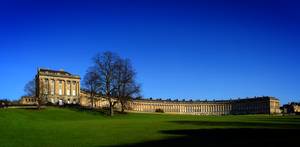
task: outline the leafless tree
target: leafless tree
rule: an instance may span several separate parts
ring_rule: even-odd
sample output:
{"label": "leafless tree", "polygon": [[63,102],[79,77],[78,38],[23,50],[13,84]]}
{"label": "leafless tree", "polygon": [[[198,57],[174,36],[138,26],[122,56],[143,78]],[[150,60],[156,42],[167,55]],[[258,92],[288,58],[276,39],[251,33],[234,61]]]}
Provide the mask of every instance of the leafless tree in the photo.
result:
{"label": "leafless tree", "polygon": [[25,94],[26,96],[30,96],[34,97],[36,94],[36,88],[35,79],[34,79],[32,80],[31,80],[26,84],[24,88]]}
{"label": "leafless tree", "polygon": [[114,74],[116,67],[116,63],[119,59],[120,58],[117,54],[110,52],[105,52],[101,54],[97,54],[93,59],[95,64],[98,69],[100,77],[101,80],[102,78],[101,90],[104,96],[108,101],[109,102],[110,116],[112,116],[114,115],[114,111],[113,109],[116,103],[115,99],[111,96],[113,96],[112,94],[114,90],[115,86],[114,85],[115,81]]}
{"label": "leafless tree", "polygon": [[115,82],[114,94],[116,98],[117,97],[121,105],[122,112],[124,112],[124,110],[126,107],[127,102],[132,98],[136,96],[139,96],[140,90],[140,85],[137,84],[135,80],[135,78],[136,72],[135,72],[129,59],[118,59],[118,61],[116,63],[116,68],[114,74],[116,84]]}
{"label": "leafless tree", "polygon": [[91,102],[92,107],[94,107],[94,100],[95,96],[101,92],[100,90],[101,86],[101,78],[98,71],[97,72],[97,68],[93,66],[94,67],[90,67],[87,71],[84,78],[83,82],[85,89],[89,92],[90,96]]}
{"label": "leafless tree", "polygon": [[119,101],[122,107],[122,111],[124,111],[127,101],[133,97],[139,94],[140,90],[140,86],[135,82],[135,76],[136,74],[132,67],[131,63],[129,59],[123,59],[116,54],[111,52],[103,52],[105,53],[97,54],[93,59],[94,64],[92,69],[91,67],[86,74],[84,79],[84,83],[91,93],[91,96],[95,96],[97,94],[101,94],[103,98],[108,99],[110,112],[109,110],[110,117],[114,115],[114,107]]}
{"label": "leafless tree", "polygon": [[47,98],[48,95],[45,93],[45,84],[44,83],[40,83],[39,86],[40,90],[39,91],[39,96],[36,96],[37,107],[39,111],[40,110],[42,105],[43,105],[43,103]]}
{"label": "leafless tree", "polygon": [[[25,85],[24,90],[26,94],[24,95],[28,96],[35,97],[37,105],[38,110],[40,110],[41,106],[43,102],[44,101],[42,100],[47,98],[47,95],[42,93],[41,93],[39,98],[36,94],[36,83],[35,79],[34,79],[30,81]],[[44,85],[42,84],[40,88],[43,89],[39,91],[42,92],[44,89]]]}

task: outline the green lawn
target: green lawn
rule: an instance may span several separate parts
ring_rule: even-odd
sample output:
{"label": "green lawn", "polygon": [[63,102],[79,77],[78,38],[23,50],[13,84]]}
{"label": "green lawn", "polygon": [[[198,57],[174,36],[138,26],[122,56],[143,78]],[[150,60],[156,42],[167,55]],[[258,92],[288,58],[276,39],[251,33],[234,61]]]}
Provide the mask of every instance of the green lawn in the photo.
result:
{"label": "green lawn", "polygon": [[48,108],[40,111],[27,109],[0,109],[0,146],[26,146],[30,147],[63,146],[141,146],[157,146],[162,144],[175,145],[187,145],[196,144],[209,146],[212,145],[224,145],[228,144],[235,145],[247,145],[251,144],[256,145],[261,143],[272,145],[288,144],[293,145],[298,137],[292,134],[296,133],[300,134],[300,116],[280,116],[258,115],[230,116],[201,116],[179,115],[155,114],[140,114],[136,113],[122,114],[118,114],[112,118],[99,113],[85,112],[80,112],[75,110],[58,108]]}

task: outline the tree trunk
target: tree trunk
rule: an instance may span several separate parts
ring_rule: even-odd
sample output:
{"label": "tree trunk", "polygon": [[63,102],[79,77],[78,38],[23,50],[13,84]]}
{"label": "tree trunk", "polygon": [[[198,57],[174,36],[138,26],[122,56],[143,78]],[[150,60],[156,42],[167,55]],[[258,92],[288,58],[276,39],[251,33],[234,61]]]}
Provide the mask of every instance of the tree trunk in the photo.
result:
{"label": "tree trunk", "polygon": [[114,113],[112,104],[110,104],[110,116],[114,116]]}
{"label": "tree trunk", "polygon": [[39,111],[41,108],[41,98],[38,98],[37,101],[37,107]]}
{"label": "tree trunk", "polygon": [[113,106],[113,102],[110,100],[109,99],[110,111],[110,116],[114,116]]}
{"label": "tree trunk", "polygon": [[125,108],[125,104],[121,102],[120,101],[121,105],[121,112],[124,113]]}
{"label": "tree trunk", "polygon": [[122,106],[121,112],[124,113],[124,107]]}

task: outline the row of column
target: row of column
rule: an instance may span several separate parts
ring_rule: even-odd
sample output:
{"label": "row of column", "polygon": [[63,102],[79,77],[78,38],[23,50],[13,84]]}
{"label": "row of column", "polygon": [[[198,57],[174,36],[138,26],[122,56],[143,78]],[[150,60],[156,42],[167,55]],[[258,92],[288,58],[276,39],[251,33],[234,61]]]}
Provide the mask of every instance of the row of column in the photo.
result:
{"label": "row of column", "polygon": [[[46,79],[41,79],[41,81],[42,85],[43,83],[42,90],[44,94],[55,95],[75,96],[79,96],[80,94],[80,85],[79,81],[71,80],[54,79],[50,79],[44,78]],[[67,88],[68,87],[70,88]]]}
{"label": "row of column", "polygon": [[186,113],[205,113],[212,114],[210,113],[225,114],[230,113],[231,109],[232,109],[230,104],[216,104],[218,105],[210,104],[197,104],[199,105],[191,104],[165,104],[147,103],[133,103],[131,107],[135,109],[136,111],[153,112],[157,109],[162,109],[166,112]]}
{"label": "row of column", "polygon": [[239,103],[234,103],[214,104],[174,104],[154,103],[133,102],[130,105],[131,108],[136,111],[149,112],[155,112],[156,109],[163,109],[165,113],[166,112],[185,113],[190,113],[211,114],[216,114],[243,113],[249,113],[247,114],[256,113],[266,113],[268,112],[270,108],[268,107],[267,103],[263,102],[259,102]]}

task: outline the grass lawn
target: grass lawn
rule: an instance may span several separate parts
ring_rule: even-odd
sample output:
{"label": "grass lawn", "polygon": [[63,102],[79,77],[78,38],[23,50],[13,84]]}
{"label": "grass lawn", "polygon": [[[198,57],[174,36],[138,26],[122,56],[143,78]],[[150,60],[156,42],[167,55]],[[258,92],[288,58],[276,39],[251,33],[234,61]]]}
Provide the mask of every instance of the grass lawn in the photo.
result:
{"label": "grass lawn", "polygon": [[267,115],[221,116],[200,116],[180,115],[131,113],[127,114],[118,114],[112,118],[99,113],[87,112],[80,112],[75,110],[59,108],[48,108],[39,111],[27,109],[0,109],[0,146],[24,146],[33,147],[60,146],[64,147],[69,146],[146,146],[173,145],[179,146],[196,145],[208,146],[223,145],[260,145],[262,144],[279,146],[280,145],[297,145],[300,132],[300,116],[271,116]]}

